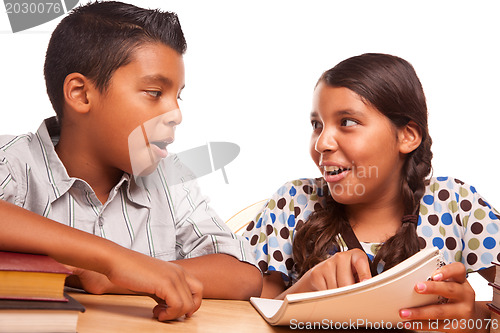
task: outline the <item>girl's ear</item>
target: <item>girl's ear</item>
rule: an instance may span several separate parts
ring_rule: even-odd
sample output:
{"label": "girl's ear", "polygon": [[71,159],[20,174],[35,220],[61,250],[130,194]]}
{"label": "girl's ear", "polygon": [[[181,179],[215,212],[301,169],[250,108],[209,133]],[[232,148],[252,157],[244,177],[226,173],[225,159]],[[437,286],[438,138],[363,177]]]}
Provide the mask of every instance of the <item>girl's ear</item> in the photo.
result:
{"label": "girl's ear", "polygon": [[422,140],[422,136],[420,127],[413,121],[411,121],[406,125],[398,130],[399,149],[401,153],[406,154],[410,153],[419,147]]}
{"label": "girl's ear", "polygon": [[90,104],[88,96],[89,92],[89,88],[91,88],[91,84],[87,78],[83,75],[79,73],[72,73],[66,76],[63,86],[64,102],[66,108],[78,113],[87,113],[90,109]]}

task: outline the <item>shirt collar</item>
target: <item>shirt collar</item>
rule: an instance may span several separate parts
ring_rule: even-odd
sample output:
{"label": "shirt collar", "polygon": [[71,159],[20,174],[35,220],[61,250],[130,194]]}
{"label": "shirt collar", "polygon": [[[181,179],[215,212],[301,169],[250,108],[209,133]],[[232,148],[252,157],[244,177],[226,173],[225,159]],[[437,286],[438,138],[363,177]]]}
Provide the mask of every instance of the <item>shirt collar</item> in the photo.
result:
{"label": "shirt collar", "polygon": [[[79,187],[87,183],[83,180],[69,176],[65,167],[55,151],[55,146],[59,142],[60,136],[60,126],[55,116],[44,120],[37,131],[36,135],[38,139],[41,152],[47,171],[49,182],[52,187],[53,191],[50,191],[51,203],[63,196],[69,189],[75,185]],[[126,186],[126,192],[129,200],[139,205],[147,207],[152,207],[146,191],[140,179],[138,180],[139,184],[129,174],[125,172],[115,188]]]}

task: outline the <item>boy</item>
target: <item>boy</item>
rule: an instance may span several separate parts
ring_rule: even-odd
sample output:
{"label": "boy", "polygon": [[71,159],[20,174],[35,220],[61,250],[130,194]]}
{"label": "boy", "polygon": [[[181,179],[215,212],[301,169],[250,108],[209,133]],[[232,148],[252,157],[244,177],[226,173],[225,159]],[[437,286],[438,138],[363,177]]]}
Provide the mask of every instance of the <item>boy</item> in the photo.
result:
{"label": "boy", "polygon": [[[102,2],[79,7],[62,20],[52,35],[47,51],[44,69],[48,95],[58,117],[45,120],[36,134],[0,138],[0,198],[43,216],[82,230],[99,235],[123,246],[163,260],[172,261],[203,283],[203,297],[244,299],[260,294],[261,276],[246,243],[232,234],[208,206],[189,174],[175,156],[164,160],[167,145],[173,140],[175,127],[182,121],[177,101],[184,86],[184,67],[182,58],[186,45],[180,25],[175,14],[143,9],[117,2]],[[101,275],[87,271],[79,275],[81,284],[89,292],[126,292]],[[0,205],[0,218],[11,216],[11,205]]]}

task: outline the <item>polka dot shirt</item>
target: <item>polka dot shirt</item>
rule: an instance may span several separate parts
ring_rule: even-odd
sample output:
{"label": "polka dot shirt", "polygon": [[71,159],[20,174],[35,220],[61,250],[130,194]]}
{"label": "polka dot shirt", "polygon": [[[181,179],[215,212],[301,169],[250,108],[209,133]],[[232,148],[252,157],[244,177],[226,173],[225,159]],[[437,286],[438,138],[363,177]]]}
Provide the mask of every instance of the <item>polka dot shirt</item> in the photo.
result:
{"label": "polka dot shirt", "polygon": [[[478,194],[475,188],[456,179],[445,177],[431,178],[421,202],[417,230],[420,248],[436,247],[440,248],[446,263],[461,262],[465,265],[468,273],[490,267],[492,261],[500,261],[500,214],[483,198]],[[307,221],[311,213],[325,204],[329,189],[323,186],[323,178],[294,180],[283,185],[268,201],[263,209],[248,226],[244,234],[251,244],[260,269],[264,272],[279,271],[288,285],[295,283],[299,277],[293,264],[292,243],[296,227]],[[360,243],[369,257],[373,258],[379,244],[371,243]],[[347,250],[342,245],[340,251]]]}

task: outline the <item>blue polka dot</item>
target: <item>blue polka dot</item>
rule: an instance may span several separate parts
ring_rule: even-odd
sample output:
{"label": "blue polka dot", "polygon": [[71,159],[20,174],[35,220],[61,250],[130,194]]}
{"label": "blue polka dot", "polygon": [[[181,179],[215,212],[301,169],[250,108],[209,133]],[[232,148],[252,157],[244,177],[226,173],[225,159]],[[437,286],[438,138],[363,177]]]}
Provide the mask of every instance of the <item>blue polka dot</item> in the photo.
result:
{"label": "blue polka dot", "polygon": [[289,191],[290,196],[293,196],[291,197],[295,196],[295,195],[297,192],[295,188],[295,187],[292,186],[290,190]]}
{"label": "blue polka dot", "polygon": [[423,226],[422,229],[422,234],[426,237],[431,237],[432,235],[432,228],[428,226]]}
{"label": "blue polka dot", "polygon": [[281,186],[283,187],[279,188],[277,192],[279,196],[283,196],[285,193],[287,189],[286,186]]}
{"label": "blue polka dot", "polygon": [[443,251],[443,258],[445,262],[448,262],[449,260],[449,255],[447,251]]}
{"label": "blue polka dot", "polygon": [[266,255],[268,255],[268,246],[269,245],[265,244],[264,245],[262,248],[263,253]]}
{"label": "blue polka dot", "polygon": [[269,219],[269,215],[265,214],[262,216],[261,217],[262,221],[262,225],[263,223],[264,225],[268,223],[267,222]]}
{"label": "blue polka dot", "polygon": [[485,265],[490,265],[493,260],[493,256],[492,254],[487,252],[488,253],[483,253],[481,256],[481,262]]}
{"label": "blue polka dot", "polygon": [[286,282],[289,282],[290,280],[289,276],[285,274],[282,273],[281,275],[283,280]]}
{"label": "blue polka dot", "polygon": [[439,181],[445,181],[449,178],[447,177],[437,177],[436,179]]}
{"label": "blue polka dot", "polygon": [[474,186],[470,186],[470,189],[472,193],[476,193],[477,192]]}
{"label": "blue polka dot", "polygon": [[254,254],[256,260],[259,260],[262,254],[260,250],[259,249],[255,249]]}
{"label": "blue polka dot", "polygon": [[489,234],[496,234],[498,232],[499,228],[497,223],[491,223],[487,225],[486,230],[487,230]]}
{"label": "blue polka dot", "polygon": [[439,247],[437,248],[442,249],[444,247],[444,243],[443,239],[439,238],[440,237],[435,237],[432,242],[434,246]]}
{"label": "blue polka dot", "polygon": [[465,248],[465,243],[463,239],[461,239],[462,247],[462,252]]}
{"label": "blue polka dot", "polygon": [[288,219],[288,226],[293,228],[295,225],[295,218],[294,214],[291,214]]}
{"label": "blue polka dot", "polygon": [[282,212],[278,217],[278,221],[283,224],[285,224],[287,217],[286,213],[284,212]]}
{"label": "blue polka dot", "polygon": [[435,202],[434,205],[434,210],[439,213],[441,213],[442,209],[442,205],[438,202]]}
{"label": "blue polka dot", "polygon": [[274,224],[274,223],[276,220],[276,215],[274,213],[270,213],[270,217],[273,224]]}
{"label": "blue polka dot", "polygon": [[372,254],[368,254],[367,252],[367,255],[370,261],[373,261],[374,257]]}
{"label": "blue polka dot", "polygon": [[499,218],[492,212],[494,211],[490,211],[489,214],[489,218],[492,220],[496,220]]}
{"label": "blue polka dot", "polygon": [[453,228],[453,232],[456,237],[459,238],[461,237],[459,233],[459,231],[456,225],[454,225]]}
{"label": "blue polka dot", "polygon": [[268,271],[276,271],[276,268],[274,266],[270,265],[269,267],[268,265]]}
{"label": "blue polka dot", "polygon": [[268,239],[268,243],[270,248],[277,248],[279,245],[278,239],[277,238],[273,236],[274,237],[269,237]]}
{"label": "blue polka dot", "polygon": [[307,198],[304,194],[300,194],[297,198],[296,201],[297,199],[298,204],[303,205],[305,205],[307,202]]}
{"label": "blue polka dot", "polygon": [[495,247],[496,243],[495,239],[491,237],[488,237],[484,239],[483,244],[486,249],[493,249]]}
{"label": "blue polka dot", "polygon": [[417,226],[420,226],[422,222],[422,219],[420,215],[418,217],[418,221]]}
{"label": "blue polka dot", "polygon": [[425,195],[423,198],[424,203],[428,204],[426,205],[431,205],[434,201],[434,197],[431,195]]}
{"label": "blue polka dot", "polygon": [[283,246],[283,252],[288,255],[291,255],[292,253],[292,248],[293,248],[291,244],[289,243],[285,243]]}
{"label": "blue polka dot", "polygon": [[461,201],[460,200],[460,197],[458,193],[455,193],[455,197],[457,202]]}
{"label": "blue polka dot", "polygon": [[492,208],[488,202],[484,201],[484,202],[487,206],[487,207],[491,209]]}
{"label": "blue polka dot", "polygon": [[279,271],[283,273],[283,272],[287,272],[287,270],[285,266],[284,265],[280,265],[279,267]]}
{"label": "blue polka dot", "polygon": [[451,225],[452,221],[453,223],[453,218],[451,214],[449,213],[444,213],[441,218],[442,223],[446,225]]}
{"label": "blue polka dot", "polygon": [[446,185],[449,189],[453,189],[454,187],[454,182],[451,180],[449,180]]}
{"label": "blue polka dot", "polygon": [[262,218],[258,218],[260,219],[258,220],[256,225],[255,228],[258,229],[261,227],[262,223]]}
{"label": "blue polka dot", "polygon": [[313,212],[309,210],[305,210],[303,214],[304,220],[307,220],[312,213]]}

